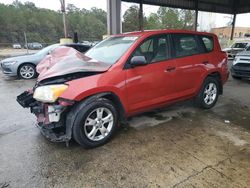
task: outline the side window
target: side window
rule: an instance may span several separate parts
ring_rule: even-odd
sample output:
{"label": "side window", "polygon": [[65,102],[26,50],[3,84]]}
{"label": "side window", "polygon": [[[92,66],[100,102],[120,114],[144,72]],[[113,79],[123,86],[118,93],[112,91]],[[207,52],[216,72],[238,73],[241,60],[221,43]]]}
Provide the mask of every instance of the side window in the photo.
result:
{"label": "side window", "polygon": [[176,57],[181,57],[193,55],[201,53],[200,52],[199,46],[195,35],[187,34],[173,34],[174,52],[175,50]]}
{"label": "side window", "polygon": [[138,47],[137,48],[133,54],[132,57],[137,56],[144,56],[146,59],[148,63],[152,63],[156,62],[163,61],[169,58],[167,47],[167,40],[166,36],[160,36],[156,37],[153,37],[145,41]]}
{"label": "side window", "polygon": [[213,51],[214,45],[213,38],[208,36],[201,36],[201,38],[204,44],[207,51],[208,52],[209,52]]}
{"label": "side window", "polygon": [[84,46],[79,46],[79,50],[81,53],[85,53],[89,48]]}
{"label": "side window", "polygon": [[153,53],[153,39],[148,39],[150,40],[145,41],[140,47],[141,52],[144,53]]}

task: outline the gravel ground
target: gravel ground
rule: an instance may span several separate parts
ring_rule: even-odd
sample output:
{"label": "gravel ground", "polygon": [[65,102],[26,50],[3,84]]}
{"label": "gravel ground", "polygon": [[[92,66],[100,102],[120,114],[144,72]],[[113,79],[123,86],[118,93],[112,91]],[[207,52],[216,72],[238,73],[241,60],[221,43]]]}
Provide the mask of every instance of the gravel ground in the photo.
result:
{"label": "gravel ground", "polygon": [[7,187],[106,187],[215,187],[249,187],[250,183],[250,98],[250,81],[243,80],[239,81],[230,79],[225,86],[224,95],[220,97],[216,106],[210,110],[203,110],[193,107],[192,101],[187,101],[162,109],[139,115],[130,119],[128,127],[120,129],[112,141],[104,146],[90,150],[85,150],[72,141],[67,149],[63,143],[52,143],[46,140],[34,125],[35,117],[26,109],[21,108],[15,101],[17,95],[34,84],[35,80],[27,81],[5,77],[0,73],[0,166],[0,188]]}

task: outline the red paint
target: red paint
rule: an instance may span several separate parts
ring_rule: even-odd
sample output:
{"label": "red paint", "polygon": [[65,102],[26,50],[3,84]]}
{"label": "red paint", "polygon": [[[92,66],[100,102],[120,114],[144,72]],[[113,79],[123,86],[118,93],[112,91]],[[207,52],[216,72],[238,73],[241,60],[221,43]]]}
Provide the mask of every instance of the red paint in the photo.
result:
{"label": "red paint", "polygon": [[[179,101],[191,98],[196,96],[205,78],[212,73],[219,73],[223,84],[228,79],[227,56],[221,49],[217,37],[213,34],[189,31],[175,30],[161,30],[159,31],[155,31],[137,32],[125,34],[121,34],[120,36],[139,36],[139,38],[119,60],[104,73],[78,79],[68,82],[69,87],[60,97],[71,100],[80,101],[92,95],[103,92],[112,92],[117,95],[125,108],[126,116],[128,116]],[[149,64],[145,66],[140,66],[128,69],[124,69],[125,64],[132,53],[141,43],[145,39],[151,36],[161,34],[167,34],[170,33],[180,33],[203,34],[212,36],[214,40],[214,49],[212,52],[167,60],[157,63]],[[165,70],[170,68],[175,66],[175,70],[169,72]],[[207,65],[204,64],[205,60],[209,62]]]}

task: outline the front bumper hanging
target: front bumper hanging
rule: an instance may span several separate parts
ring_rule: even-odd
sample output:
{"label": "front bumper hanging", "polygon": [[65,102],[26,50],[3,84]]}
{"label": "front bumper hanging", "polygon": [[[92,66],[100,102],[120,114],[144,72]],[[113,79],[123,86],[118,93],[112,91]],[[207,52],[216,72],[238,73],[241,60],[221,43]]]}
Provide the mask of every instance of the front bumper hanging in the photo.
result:
{"label": "front bumper hanging", "polygon": [[68,142],[71,138],[71,127],[67,127],[66,121],[67,117],[67,107],[57,104],[47,104],[36,101],[33,97],[33,93],[29,91],[25,91],[17,97],[17,101],[22,107],[26,108],[30,108],[31,113],[35,114],[37,118],[37,122],[36,126],[40,129],[41,133],[49,140],[53,142]]}

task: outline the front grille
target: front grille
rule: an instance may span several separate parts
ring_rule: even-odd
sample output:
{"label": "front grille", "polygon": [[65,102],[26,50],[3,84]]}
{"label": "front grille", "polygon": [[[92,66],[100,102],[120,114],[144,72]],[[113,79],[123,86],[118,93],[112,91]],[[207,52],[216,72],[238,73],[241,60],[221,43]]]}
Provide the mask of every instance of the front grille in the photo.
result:
{"label": "front grille", "polygon": [[235,68],[240,67],[238,68],[243,67],[250,67],[250,63],[238,63],[234,66]]}
{"label": "front grille", "polygon": [[11,72],[11,69],[3,66],[4,65],[0,65],[2,66],[2,70],[5,72],[11,73],[9,72]]}
{"label": "front grille", "polygon": [[250,63],[238,63],[234,65],[233,65],[231,69],[231,73],[234,75],[244,77],[250,77]]}

